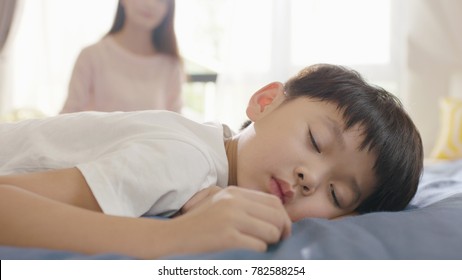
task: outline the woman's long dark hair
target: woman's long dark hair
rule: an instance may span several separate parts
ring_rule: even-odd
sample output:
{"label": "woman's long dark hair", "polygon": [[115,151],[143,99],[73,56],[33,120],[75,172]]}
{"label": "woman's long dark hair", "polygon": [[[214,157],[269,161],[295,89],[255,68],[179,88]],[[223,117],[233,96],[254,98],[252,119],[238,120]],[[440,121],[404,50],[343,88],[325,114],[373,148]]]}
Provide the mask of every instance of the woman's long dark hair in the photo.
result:
{"label": "woman's long dark hair", "polygon": [[[151,38],[153,46],[161,53],[169,55],[174,57],[180,59],[176,36],[174,26],[175,0],[167,1],[168,8],[166,14],[159,26],[152,30]],[[115,18],[112,26],[108,34],[115,34],[121,30],[125,22],[125,10],[120,0],[119,1]]]}

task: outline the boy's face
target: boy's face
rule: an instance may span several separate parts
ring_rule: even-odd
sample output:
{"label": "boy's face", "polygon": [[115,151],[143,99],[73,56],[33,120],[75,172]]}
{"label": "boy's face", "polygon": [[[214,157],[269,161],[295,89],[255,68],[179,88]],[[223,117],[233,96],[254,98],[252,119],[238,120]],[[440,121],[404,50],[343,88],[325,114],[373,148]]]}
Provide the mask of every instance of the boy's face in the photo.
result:
{"label": "boy's face", "polygon": [[365,149],[361,151],[358,149],[363,139],[361,127],[356,126],[346,131],[343,130],[343,118],[336,108],[336,105],[303,97],[282,104],[284,97],[282,85],[275,82],[257,92],[251,99],[247,112],[254,125],[240,133],[238,147],[237,178],[239,186],[274,194],[280,198],[293,222],[308,217],[333,218],[349,214],[372,193],[375,180],[373,168],[376,156]]}

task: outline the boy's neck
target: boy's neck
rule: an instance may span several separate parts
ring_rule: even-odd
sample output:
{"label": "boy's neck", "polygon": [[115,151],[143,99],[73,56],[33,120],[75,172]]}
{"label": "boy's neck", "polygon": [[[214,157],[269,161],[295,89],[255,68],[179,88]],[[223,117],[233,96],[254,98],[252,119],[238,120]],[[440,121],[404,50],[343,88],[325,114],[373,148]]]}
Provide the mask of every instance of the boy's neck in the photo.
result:
{"label": "boy's neck", "polygon": [[228,161],[228,185],[231,185],[236,186],[237,184],[237,152],[238,140],[237,136],[232,138],[226,139],[224,143],[227,157]]}

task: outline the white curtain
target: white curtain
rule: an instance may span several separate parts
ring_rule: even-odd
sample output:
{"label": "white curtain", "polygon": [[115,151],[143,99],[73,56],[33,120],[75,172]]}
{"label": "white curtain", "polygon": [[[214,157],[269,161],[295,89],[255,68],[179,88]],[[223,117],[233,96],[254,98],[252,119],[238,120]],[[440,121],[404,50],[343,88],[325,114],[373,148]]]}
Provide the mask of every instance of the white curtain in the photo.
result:
{"label": "white curtain", "polygon": [[403,65],[404,80],[403,87],[405,94],[405,101],[423,137],[425,151],[428,156],[435,143],[439,129],[439,101],[442,97],[450,95],[462,97],[462,1],[456,0],[409,0],[409,26],[405,43],[403,49],[406,53]]}
{"label": "white curtain", "polygon": [[8,47],[15,30],[15,16],[17,13],[18,0],[0,0],[0,114],[5,104],[8,97],[4,93],[6,89],[6,84],[8,80],[8,70],[7,66],[8,58],[7,53]]}
{"label": "white curtain", "polygon": [[3,70],[0,74],[3,81],[0,90],[1,101],[0,116],[8,114],[15,110],[35,110],[47,115],[53,115],[59,112],[67,94],[67,88],[73,65],[78,54],[83,47],[96,41],[108,31],[114,17],[117,0],[94,1],[90,0],[67,1],[57,0],[20,0],[14,27],[14,33],[10,37],[7,48],[3,56],[4,61]]}
{"label": "white curtain", "polygon": [[18,1],[14,0],[0,0],[0,54],[7,40],[13,20],[15,12],[16,2]]}

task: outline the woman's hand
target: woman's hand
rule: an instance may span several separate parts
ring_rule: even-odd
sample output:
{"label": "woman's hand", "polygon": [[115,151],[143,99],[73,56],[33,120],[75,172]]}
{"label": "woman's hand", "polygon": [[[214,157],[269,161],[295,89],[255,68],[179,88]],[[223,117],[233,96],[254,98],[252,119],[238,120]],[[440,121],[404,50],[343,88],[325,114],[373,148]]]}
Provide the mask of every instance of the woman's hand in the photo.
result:
{"label": "woman's hand", "polygon": [[175,228],[175,238],[181,241],[182,249],[186,252],[208,252],[229,249],[248,249],[260,251],[265,251],[267,246],[289,236],[291,232],[291,221],[281,202],[276,196],[251,190],[235,187],[220,188],[216,187],[211,187],[200,192],[187,202],[183,210],[185,214],[170,221]]}

